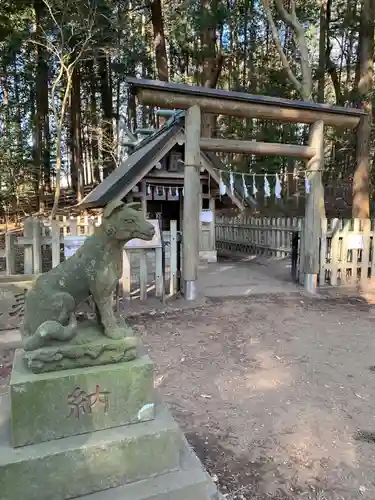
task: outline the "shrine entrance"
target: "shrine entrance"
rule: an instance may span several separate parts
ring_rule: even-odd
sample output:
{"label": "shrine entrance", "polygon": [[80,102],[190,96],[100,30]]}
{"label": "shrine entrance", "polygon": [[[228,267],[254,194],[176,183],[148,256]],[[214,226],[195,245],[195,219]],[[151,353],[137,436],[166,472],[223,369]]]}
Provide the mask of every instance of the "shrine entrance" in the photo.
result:
{"label": "shrine entrance", "polygon": [[[200,187],[199,178],[201,166],[201,150],[218,153],[223,152],[263,155],[288,156],[300,158],[306,160],[311,190],[306,199],[305,215],[303,225],[300,258],[300,271],[305,288],[309,292],[316,292],[320,260],[320,243],[322,231],[322,222],[325,218],[324,193],[322,182],[322,173],[324,169],[324,126],[332,126],[358,130],[367,121],[367,114],[361,109],[347,108],[314,103],[288,100],[215,89],[134,78],[127,78],[131,90],[141,104],[165,108],[186,110],[185,117],[185,134],[183,140],[185,146],[184,177],[183,260],[184,297],[188,300],[195,300],[198,292],[199,235],[200,213]],[[201,136],[201,113],[207,113],[265,120],[275,120],[284,122],[310,124],[309,140],[307,145],[280,144],[241,140],[215,139]],[[357,161],[363,161],[362,148],[358,148]]]}

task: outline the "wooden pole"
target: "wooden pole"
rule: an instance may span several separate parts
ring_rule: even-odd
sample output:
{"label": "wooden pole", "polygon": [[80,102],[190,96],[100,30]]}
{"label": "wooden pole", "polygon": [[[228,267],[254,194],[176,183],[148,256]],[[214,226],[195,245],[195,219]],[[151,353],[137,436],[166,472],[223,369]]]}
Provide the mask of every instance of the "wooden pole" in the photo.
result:
{"label": "wooden pole", "polygon": [[16,248],[15,250],[16,242],[16,234],[7,231],[5,234],[5,247],[6,269],[6,275],[11,275],[16,274],[16,259],[15,261],[16,253]]}
{"label": "wooden pole", "polygon": [[172,296],[176,295],[177,291],[177,220],[171,220],[170,225],[170,280],[169,295]]}
{"label": "wooden pole", "polygon": [[145,181],[142,181],[141,184],[141,198],[142,210],[144,213],[146,218],[147,214],[147,186]]}
{"label": "wooden pole", "polygon": [[221,139],[201,138],[200,143],[200,147],[202,150],[214,152],[223,152],[242,153],[258,155],[267,155],[286,156],[310,159],[316,154],[315,149],[308,146],[295,145],[289,144],[271,143],[251,141],[235,140]]}
{"label": "wooden pole", "polygon": [[33,221],[33,270],[34,274],[38,275],[38,274],[42,273],[42,236],[41,231],[42,229],[40,220],[38,218],[34,218]]}
{"label": "wooden pole", "polygon": [[61,256],[60,249],[61,240],[60,233],[60,225],[58,220],[52,220],[51,223],[51,234],[52,244],[51,242],[52,250],[52,267],[55,267],[60,264],[60,260]]}
{"label": "wooden pole", "polygon": [[[24,250],[24,274],[29,275],[33,274],[33,248],[32,243],[25,245]],[[24,220],[24,227],[23,232],[24,238],[31,239],[32,242],[34,228],[34,221],[32,217],[29,217]]]}
{"label": "wooden pole", "polygon": [[275,120],[285,122],[311,124],[322,119],[326,125],[353,129],[359,124],[360,116],[351,114],[336,113],[327,107],[327,111],[320,109],[311,110],[285,106],[270,103],[266,104],[253,103],[232,99],[221,99],[217,97],[210,97],[199,95],[188,95],[182,92],[169,92],[165,90],[160,90],[141,88],[137,88],[137,98],[141,104],[148,105],[158,106],[171,109],[187,109],[195,105],[199,106],[204,113],[221,114],[246,118],[254,118]]}
{"label": "wooden pole", "polygon": [[322,182],[322,172],[324,168],[324,122],[320,120],[316,122],[310,127],[309,140],[309,145],[316,150],[315,156],[308,161],[307,166],[308,171],[307,174],[310,186],[310,192],[306,197],[305,216],[303,233],[304,249],[303,261],[304,277],[304,286],[305,290],[311,293],[316,293],[317,281],[319,270],[320,239],[321,237],[321,219],[325,218],[324,193]]}
{"label": "wooden pole", "polygon": [[183,221],[183,265],[184,295],[186,300],[195,300],[197,296],[197,287],[199,256],[199,237],[200,223],[199,218],[201,202],[200,199],[200,148],[201,112],[199,106],[194,105],[187,110],[185,118],[185,157],[184,180]]}
{"label": "wooden pole", "polygon": [[212,195],[209,199],[209,209],[211,210],[212,214],[212,221],[210,224],[210,250],[215,252],[216,248],[216,244],[215,223],[215,199]]}

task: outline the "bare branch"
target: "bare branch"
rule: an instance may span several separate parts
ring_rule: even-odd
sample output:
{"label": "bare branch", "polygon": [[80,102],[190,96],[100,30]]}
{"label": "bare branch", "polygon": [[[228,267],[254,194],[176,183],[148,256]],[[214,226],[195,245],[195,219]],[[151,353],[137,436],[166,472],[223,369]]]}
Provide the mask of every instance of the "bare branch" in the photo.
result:
{"label": "bare branch", "polygon": [[263,7],[265,11],[267,18],[269,24],[271,29],[273,39],[282,62],[282,64],[287,73],[289,79],[299,93],[303,90],[300,82],[294,74],[291,68],[280,41],[279,34],[270,9],[269,0],[262,0]]}
{"label": "bare branch", "polygon": [[[58,33],[57,39],[51,40],[50,35],[43,31],[44,41],[32,41],[37,45],[42,46],[55,56],[58,69],[58,72],[53,82],[51,95],[52,99],[52,109],[56,125],[56,184],[54,202],[50,217],[53,218],[58,208],[61,187],[60,184],[63,167],[62,155],[61,151],[62,147],[62,135],[66,111],[72,86],[73,73],[76,66],[83,57],[87,50],[92,39],[96,16],[95,17],[96,9],[90,9],[90,4],[87,5],[89,9],[88,17],[84,16],[83,25],[66,23],[64,21],[65,15],[68,11],[67,3],[63,12],[54,12],[48,0],[43,0],[45,5]],[[58,110],[56,106],[56,93],[57,89],[62,83],[64,78],[65,82],[62,86],[64,90],[61,102],[61,109]],[[61,22],[59,23],[58,19],[61,15]],[[78,2],[74,4],[83,5]],[[76,13],[80,13],[79,9]]]}
{"label": "bare branch", "polygon": [[55,215],[57,211],[60,197],[61,185],[62,156],[61,153],[61,139],[63,123],[65,115],[66,107],[68,102],[72,81],[71,75],[67,74],[67,82],[63,98],[62,103],[60,114],[60,118],[58,122],[57,132],[56,165],[56,175],[55,179],[56,183],[54,202],[51,212],[50,216],[51,220]]}
{"label": "bare branch", "polygon": [[46,6],[50,16],[54,23],[57,29],[59,30],[61,38],[61,43],[63,47],[64,44],[64,35],[62,26],[60,25],[59,24],[52,10],[52,8],[48,1],[47,0],[43,0],[43,1]]}
{"label": "bare branch", "polygon": [[119,166],[121,159],[121,155],[119,155],[119,152],[122,148],[122,146],[120,137],[114,138],[104,133],[102,127],[93,127],[87,124],[87,129],[97,141],[101,143],[101,148],[102,152],[110,155],[114,162],[117,168]]}
{"label": "bare branch", "polygon": [[309,59],[309,54],[304,29],[297,17],[295,7],[295,0],[291,0],[291,13],[287,12],[283,5],[283,0],[275,0],[275,4],[280,16],[287,26],[293,29],[299,48],[301,59],[301,65],[302,81],[300,90],[303,100],[311,100],[312,90],[312,77]]}

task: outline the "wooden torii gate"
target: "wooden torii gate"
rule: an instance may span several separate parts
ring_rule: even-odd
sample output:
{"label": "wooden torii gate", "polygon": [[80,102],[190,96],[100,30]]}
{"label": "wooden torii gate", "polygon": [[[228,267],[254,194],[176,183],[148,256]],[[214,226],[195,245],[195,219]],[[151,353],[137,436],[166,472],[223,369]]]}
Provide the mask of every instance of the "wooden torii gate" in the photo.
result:
{"label": "wooden torii gate", "polygon": [[[230,152],[261,155],[291,156],[306,159],[311,189],[306,201],[305,216],[303,232],[303,258],[304,286],[307,291],[314,293],[316,289],[319,266],[319,243],[321,235],[321,219],[325,217],[324,202],[324,192],[322,184],[322,172],[324,168],[324,125],[352,129],[360,129],[368,117],[363,110],[302,101],[296,101],[196,86],[133,78],[126,78],[130,88],[141,104],[170,109],[186,109],[185,126],[185,149],[183,239],[183,265],[184,295],[187,300],[196,300],[199,254],[200,173],[200,149],[215,152]],[[238,140],[217,139],[201,137],[201,112],[206,113],[229,115],[245,118],[255,118],[265,120],[276,120],[291,123],[311,124],[308,146]],[[363,151],[358,143],[357,152],[357,163],[363,159]]]}

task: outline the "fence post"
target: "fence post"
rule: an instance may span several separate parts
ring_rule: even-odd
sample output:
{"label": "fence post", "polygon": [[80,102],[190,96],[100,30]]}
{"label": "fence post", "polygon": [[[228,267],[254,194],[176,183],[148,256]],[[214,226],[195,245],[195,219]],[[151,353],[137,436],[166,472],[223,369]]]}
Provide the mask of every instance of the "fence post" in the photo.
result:
{"label": "fence post", "polygon": [[6,275],[11,275],[16,274],[15,257],[16,253],[15,250],[16,234],[9,232],[5,232],[5,247],[6,269]]}
{"label": "fence post", "polygon": [[148,282],[147,263],[147,255],[146,251],[143,249],[139,251],[140,263],[140,300],[143,300],[142,301],[147,299],[147,286]]}
{"label": "fence post", "polygon": [[169,295],[174,296],[177,292],[177,221],[173,220],[170,223],[170,284]]}
{"label": "fence post", "polygon": [[60,264],[60,225],[58,220],[52,220],[51,223],[51,228],[52,250],[52,267],[55,267]]}
{"label": "fence post", "polygon": [[121,283],[122,293],[122,297],[128,300],[130,300],[131,285],[131,278],[130,259],[127,251],[124,247],[122,257],[122,274]]}
{"label": "fence post", "polygon": [[163,249],[161,248],[156,248],[155,251],[155,296],[158,297],[162,297],[163,295],[163,259],[162,255]]}
{"label": "fence post", "polygon": [[88,226],[87,233],[89,236],[93,234],[94,234],[96,225],[95,224],[95,220],[91,218],[88,221]]}
{"label": "fence post", "polygon": [[303,218],[299,218],[298,222],[299,234],[298,265],[298,283],[303,286],[304,276],[303,264],[304,260],[304,220]]}
{"label": "fence post", "polygon": [[33,266],[34,274],[38,275],[38,274],[42,273],[42,244],[41,223],[38,218],[34,218],[33,223]]}
{"label": "fence post", "polygon": [[[29,244],[24,246],[24,275],[33,275],[33,244]],[[24,220],[24,227],[23,232],[24,238],[30,239],[32,242],[33,236],[33,217],[29,217]]]}
{"label": "fence post", "polygon": [[319,279],[319,285],[321,286],[325,284],[326,267],[327,257],[327,240],[328,226],[328,222],[326,218],[322,219],[321,228],[321,239],[320,250],[319,267],[319,271],[318,275]]}
{"label": "fence post", "polygon": [[70,234],[73,236],[77,236],[78,234],[78,222],[77,218],[71,218],[69,221],[69,226]]}
{"label": "fence post", "polygon": [[364,247],[362,251],[361,268],[361,284],[365,284],[368,279],[368,272],[371,265],[370,260],[370,255],[371,233],[371,219],[367,219],[363,221],[363,231]]}

